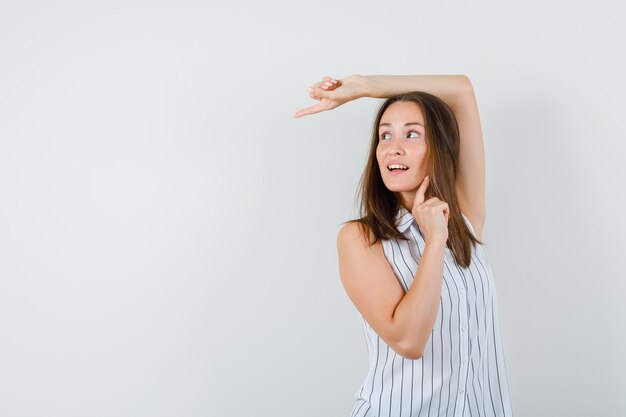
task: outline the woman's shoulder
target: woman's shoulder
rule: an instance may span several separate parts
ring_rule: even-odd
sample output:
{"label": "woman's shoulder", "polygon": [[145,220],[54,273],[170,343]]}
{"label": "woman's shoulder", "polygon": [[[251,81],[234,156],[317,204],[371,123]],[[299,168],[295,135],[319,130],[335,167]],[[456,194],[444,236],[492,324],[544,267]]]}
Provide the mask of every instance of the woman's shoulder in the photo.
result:
{"label": "woman's shoulder", "polygon": [[370,246],[369,242],[374,242],[376,238],[370,226],[366,223],[358,219],[354,219],[346,222],[341,226],[338,232],[337,241],[338,245],[342,244]]}

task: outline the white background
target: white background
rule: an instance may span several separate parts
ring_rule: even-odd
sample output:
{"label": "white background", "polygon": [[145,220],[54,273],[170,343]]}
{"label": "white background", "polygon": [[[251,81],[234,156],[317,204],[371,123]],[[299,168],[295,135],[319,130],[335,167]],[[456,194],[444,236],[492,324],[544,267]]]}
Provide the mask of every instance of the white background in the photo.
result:
{"label": "white background", "polygon": [[351,74],[466,74],[473,83],[481,114],[487,162],[487,219],[484,238],[497,285],[503,338],[515,416],[626,416],[626,352],[625,193],[625,7],[621,1],[499,2],[360,2],[60,1],[0,1],[0,415],[9,417],[184,416],[348,416],[356,389],[367,373],[367,355],[357,313],[344,291],[337,270],[336,235],[342,222],[356,216],[355,192],[365,161],[377,99],[363,98],[332,111],[293,120],[294,112],[313,103],[304,89],[326,75],[341,78]]}

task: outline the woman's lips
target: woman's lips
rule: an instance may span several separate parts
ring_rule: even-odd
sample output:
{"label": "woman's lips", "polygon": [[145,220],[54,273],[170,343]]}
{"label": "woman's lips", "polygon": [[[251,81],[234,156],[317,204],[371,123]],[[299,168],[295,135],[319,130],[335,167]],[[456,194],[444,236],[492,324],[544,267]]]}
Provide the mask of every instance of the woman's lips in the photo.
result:
{"label": "woman's lips", "polygon": [[391,176],[399,175],[409,170],[407,168],[406,170],[400,169],[394,169],[389,172]]}

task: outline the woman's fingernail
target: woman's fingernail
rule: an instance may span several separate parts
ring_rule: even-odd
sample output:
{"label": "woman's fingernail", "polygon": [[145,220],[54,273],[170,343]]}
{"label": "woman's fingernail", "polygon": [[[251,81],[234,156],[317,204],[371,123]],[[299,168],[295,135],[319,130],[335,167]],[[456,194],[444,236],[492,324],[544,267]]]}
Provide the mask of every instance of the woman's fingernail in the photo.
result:
{"label": "woman's fingernail", "polygon": [[310,87],[308,87],[307,90],[308,92],[312,92],[313,89]]}

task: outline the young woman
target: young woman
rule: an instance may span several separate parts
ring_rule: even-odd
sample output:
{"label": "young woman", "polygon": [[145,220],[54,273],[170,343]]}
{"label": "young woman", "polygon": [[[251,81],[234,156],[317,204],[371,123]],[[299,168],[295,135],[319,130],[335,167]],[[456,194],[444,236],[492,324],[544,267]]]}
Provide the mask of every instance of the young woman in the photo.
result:
{"label": "young woman", "polygon": [[340,275],[344,288],[360,314],[370,361],[369,372],[355,394],[351,417],[472,416],[476,417],[513,416],[498,315],[496,290],[492,272],[483,250],[482,233],[485,221],[485,164],[480,120],[472,85],[465,75],[374,76],[352,75],[340,80],[328,77],[308,88],[310,96],[320,102],[296,113],[297,117],[331,109],[360,97],[386,98],[375,116],[369,156],[360,184],[361,218],[346,222],[339,231],[337,241]]}

